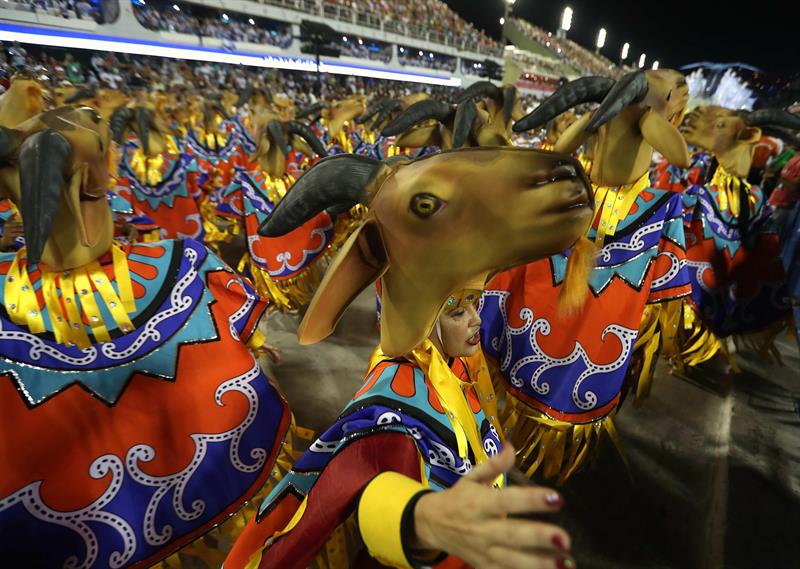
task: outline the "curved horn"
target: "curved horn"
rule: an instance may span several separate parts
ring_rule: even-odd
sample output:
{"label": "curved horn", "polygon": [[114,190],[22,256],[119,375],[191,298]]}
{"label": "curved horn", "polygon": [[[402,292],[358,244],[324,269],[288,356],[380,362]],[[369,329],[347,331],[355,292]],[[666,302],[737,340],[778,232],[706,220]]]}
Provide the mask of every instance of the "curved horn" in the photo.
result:
{"label": "curved horn", "polygon": [[273,118],[267,125],[267,129],[266,130],[270,137],[273,143],[277,145],[279,149],[285,157],[288,153],[288,148],[285,135],[283,130],[283,126],[281,122]]}
{"label": "curved horn", "polygon": [[383,98],[370,104],[364,113],[355,119],[356,124],[362,124],[381,111],[383,107],[391,100]]}
{"label": "curved horn", "polygon": [[136,118],[137,134],[141,142],[142,148],[146,156],[149,156],[150,147],[149,146],[149,137],[150,127],[152,120],[152,114],[150,110],[143,107],[136,108]]}
{"label": "curved horn", "polygon": [[513,112],[517,99],[517,88],[513,85],[508,85],[503,90],[503,113],[504,125],[508,125],[508,124],[512,117]]}
{"label": "curved horn", "polygon": [[251,99],[255,92],[254,87],[248,83],[244,89],[240,92],[235,105],[238,108],[242,107],[246,103]]}
{"label": "curved horn", "polygon": [[0,162],[8,160],[14,155],[18,147],[18,140],[13,130],[6,127],[0,126]]}
{"label": "curved horn", "polygon": [[398,100],[392,100],[387,102],[379,112],[372,124],[372,129],[376,129],[389,117],[390,113],[395,111],[402,110],[403,105],[402,101]]}
{"label": "curved horn", "polygon": [[473,99],[467,99],[466,101],[458,105],[455,116],[453,131],[452,146],[453,149],[461,148],[467,141],[471,131],[475,119],[478,113],[477,106]]}
{"label": "curved horn", "polygon": [[382,168],[382,162],[358,155],[343,154],[325,158],[304,173],[295,183],[259,228],[259,234],[266,237],[274,237],[283,235],[293,230],[323,211],[331,209],[340,210],[344,206],[350,207],[358,203],[368,203],[368,186]]}
{"label": "curved horn", "polygon": [[113,140],[119,144],[122,144],[124,135],[129,122],[133,115],[133,110],[123,105],[123,106],[118,107],[113,111],[109,122]]}
{"label": "curved horn", "polygon": [[319,112],[326,107],[321,103],[315,103],[308,106],[300,109],[296,111],[295,116],[297,118],[303,118],[307,116],[315,114]]}
{"label": "curved horn", "polygon": [[769,108],[771,109],[762,109],[746,113],[741,113],[746,123],[750,126],[758,127],[763,126],[769,126],[782,127],[794,130],[800,130],[800,116],[781,109]]}
{"label": "curved horn", "polygon": [[486,80],[485,80],[474,83],[464,90],[462,92],[456,99],[456,103],[461,103],[469,99],[473,99],[483,96],[496,97],[501,91],[498,87],[491,82]]}
{"label": "curved horn", "polygon": [[80,101],[86,99],[90,98],[94,96],[97,91],[93,88],[85,87],[80,89],[64,100],[64,104],[72,104]]}
{"label": "curved horn", "polygon": [[577,105],[589,102],[599,102],[603,100],[614,85],[614,80],[606,77],[591,76],[578,79],[568,83],[559,88],[556,92],[544,101],[533,111],[515,123],[512,128],[516,132],[522,132],[541,127],[557,116]]}
{"label": "curved horn", "polygon": [[797,136],[789,130],[779,127],[767,125],[761,127],[762,134],[783,140],[787,144],[796,148],[800,148],[800,137]]}
{"label": "curved horn", "polygon": [[406,109],[388,125],[384,128],[381,134],[385,137],[394,136],[404,132],[413,126],[430,119],[435,119],[442,122],[449,116],[452,111],[450,105],[431,99],[416,102]]}
{"label": "curved horn", "polygon": [[305,140],[313,151],[320,156],[326,156],[327,152],[323,144],[309,127],[297,121],[289,121],[285,123],[285,125],[288,132],[299,136]]}
{"label": "curved horn", "polygon": [[227,111],[219,101],[214,101],[211,106],[213,110],[220,114],[223,118],[227,119],[228,115]]}
{"label": "curved horn", "polygon": [[55,130],[49,129],[34,134],[27,138],[20,147],[20,166],[19,170],[21,197],[20,206],[27,248],[27,255],[29,263],[38,263],[50,234],[56,214],[61,203],[62,189],[66,179],[66,171],[72,151],[71,145],[67,139]]}
{"label": "curved horn", "polygon": [[648,84],[644,71],[636,71],[626,75],[617,81],[608,93],[600,106],[595,112],[585,126],[585,132],[592,133],[611,120],[627,106],[633,102],[640,101],[646,94],[648,90]]}

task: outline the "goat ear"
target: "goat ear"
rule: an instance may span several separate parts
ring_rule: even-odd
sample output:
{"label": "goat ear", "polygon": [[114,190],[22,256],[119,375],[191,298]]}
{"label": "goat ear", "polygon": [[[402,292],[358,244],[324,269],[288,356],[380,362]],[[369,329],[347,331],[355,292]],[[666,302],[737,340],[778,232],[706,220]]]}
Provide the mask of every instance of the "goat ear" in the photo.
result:
{"label": "goat ear", "polygon": [[388,257],[377,222],[369,217],[347,240],[326,272],[298,328],[298,336],[300,344],[305,345],[316,343],[326,338],[332,333],[347,307],[360,293],[383,274],[388,269]]}
{"label": "goat ear", "polygon": [[658,113],[651,109],[646,112],[639,121],[639,126],[645,141],[666,158],[669,163],[682,168],[688,168],[690,164],[690,158],[686,141],[677,128]]}
{"label": "goat ear", "polygon": [[42,111],[42,106],[43,88],[37,84],[32,84],[27,87],[26,92],[26,105],[29,113],[37,114]]}
{"label": "goat ear", "polygon": [[737,137],[737,141],[752,144],[754,144],[759,141],[762,136],[761,128],[755,127],[744,127],[739,133]]}
{"label": "goat ear", "polygon": [[572,154],[585,142],[589,135],[584,129],[586,125],[592,117],[592,113],[587,113],[571,124],[562,134],[554,146],[554,150],[557,152]]}

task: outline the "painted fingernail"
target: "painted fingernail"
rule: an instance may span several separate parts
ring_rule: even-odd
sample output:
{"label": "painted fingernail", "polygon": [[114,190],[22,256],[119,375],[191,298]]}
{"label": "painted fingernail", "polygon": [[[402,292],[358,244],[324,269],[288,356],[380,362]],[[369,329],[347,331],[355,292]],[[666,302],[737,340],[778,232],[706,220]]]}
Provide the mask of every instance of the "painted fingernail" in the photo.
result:
{"label": "painted fingernail", "polygon": [[565,541],[562,535],[557,534],[551,537],[551,542],[553,546],[560,550],[564,551],[567,549]]}
{"label": "painted fingernail", "polygon": [[570,558],[563,558],[557,560],[556,564],[558,569],[575,569],[576,567],[575,562]]}
{"label": "painted fingernail", "polygon": [[546,495],[545,500],[546,504],[553,506],[559,506],[563,504],[563,500],[560,494],[554,492]]}

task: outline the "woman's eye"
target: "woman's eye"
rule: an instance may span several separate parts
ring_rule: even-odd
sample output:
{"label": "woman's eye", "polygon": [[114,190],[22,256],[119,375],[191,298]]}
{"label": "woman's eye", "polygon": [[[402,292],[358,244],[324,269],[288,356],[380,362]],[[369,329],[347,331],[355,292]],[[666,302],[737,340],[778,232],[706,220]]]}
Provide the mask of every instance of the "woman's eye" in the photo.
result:
{"label": "woman's eye", "polygon": [[451,317],[455,318],[459,318],[463,316],[465,313],[466,312],[462,309],[458,310],[451,312]]}
{"label": "woman's eye", "polygon": [[429,218],[443,207],[443,202],[437,197],[430,194],[418,194],[413,197],[410,206],[411,211],[418,216],[422,218]]}

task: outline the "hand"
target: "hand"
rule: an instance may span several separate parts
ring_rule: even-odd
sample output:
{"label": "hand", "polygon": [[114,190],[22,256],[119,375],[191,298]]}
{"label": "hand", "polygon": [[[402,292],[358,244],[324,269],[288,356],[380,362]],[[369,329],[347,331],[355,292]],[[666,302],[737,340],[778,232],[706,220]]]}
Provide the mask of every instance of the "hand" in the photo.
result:
{"label": "hand", "polygon": [[502,452],[476,468],[447,491],[428,493],[418,500],[414,511],[415,541],[412,546],[415,550],[444,551],[461,559],[477,569],[570,569],[576,567],[569,553],[570,539],[564,530],[553,524],[511,517],[534,513],[551,514],[560,511],[563,501],[559,493],[547,488],[534,486],[517,486],[498,490],[491,487],[493,479],[514,467],[514,448],[507,444]]}
{"label": "hand", "polygon": [[23,237],[24,233],[23,224],[20,222],[7,222],[3,228],[3,233],[0,239],[0,250],[5,251],[9,250],[13,248],[17,237]]}

